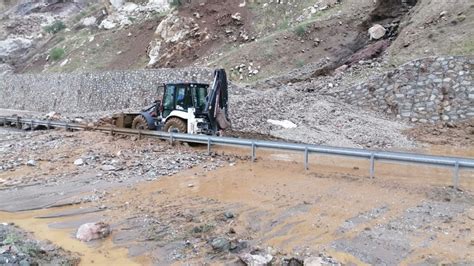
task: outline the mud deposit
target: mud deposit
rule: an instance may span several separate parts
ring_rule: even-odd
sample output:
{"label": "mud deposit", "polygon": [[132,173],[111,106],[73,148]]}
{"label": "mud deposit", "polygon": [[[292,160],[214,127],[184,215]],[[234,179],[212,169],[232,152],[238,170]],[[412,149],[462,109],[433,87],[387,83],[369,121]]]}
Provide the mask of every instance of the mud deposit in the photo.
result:
{"label": "mud deposit", "polygon": [[[368,161],[332,157],[310,156],[310,171],[304,171],[301,154],[257,151],[257,162],[248,161],[249,150],[217,148],[212,156],[207,155],[204,147],[171,146],[167,143],[149,139],[135,139],[90,132],[39,131],[35,132],[8,131],[2,130],[0,136],[1,169],[0,174],[0,221],[14,224],[34,234],[28,237],[46,240],[79,257],[81,265],[100,264],[212,264],[239,263],[250,258],[268,258],[276,265],[317,261],[323,264],[427,264],[450,263],[470,264],[474,263],[472,229],[474,225],[474,173],[461,171],[461,190],[451,188],[451,169],[377,163],[376,179],[368,178]],[[100,221],[111,225],[112,234],[107,238],[86,243],[74,239],[75,232],[81,224]]]}

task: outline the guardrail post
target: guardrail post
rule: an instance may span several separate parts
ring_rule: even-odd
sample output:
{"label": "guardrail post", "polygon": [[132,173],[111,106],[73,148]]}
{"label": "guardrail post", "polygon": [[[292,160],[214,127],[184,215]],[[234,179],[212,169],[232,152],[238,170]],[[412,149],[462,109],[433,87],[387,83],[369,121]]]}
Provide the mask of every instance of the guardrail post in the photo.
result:
{"label": "guardrail post", "polygon": [[5,116],[3,120],[4,121],[3,124],[4,127],[7,127],[7,119]]}
{"label": "guardrail post", "polygon": [[374,178],[375,176],[375,157],[374,153],[371,153],[370,160],[370,178]]}
{"label": "guardrail post", "polygon": [[255,142],[252,142],[252,162],[255,162],[256,158],[256,147]]}
{"label": "guardrail post", "polygon": [[30,125],[31,129],[29,130],[33,131],[34,127],[34,123],[32,119],[30,122]]}
{"label": "guardrail post", "polygon": [[47,129],[50,130],[51,128],[51,122],[49,119],[47,122]]}
{"label": "guardrail post", "polygon": [[459,161],[456,161],[454,167],[453,184],[453,186],[456,190],[458,188],[459,184]]}
{"label": "guardrail post", "polygon": [[173,132],[172,131],[168,132],[170,133],[170,145],[173,146]]}
{"label": "guardrail post", "polygon": [[304,162],[306,172],[308,169],[309,171],[309,154],[308,147],[305,147],[304,156]]}
{"label": "guardrail post", "polygon": [[67,121],[65,124],[65,130],[68,131],[69,131],[69,125]]}
{"label": "guardrail post", "polygon": [[16,125],[17,129],[21,129],[20,120],[20,119],[17,115],[16,120]]}
{"label": "guardrail post", "polygon": [[209,136],[208,138],[207,145],[207,149],[208,155],[211,155],[211,140]]}

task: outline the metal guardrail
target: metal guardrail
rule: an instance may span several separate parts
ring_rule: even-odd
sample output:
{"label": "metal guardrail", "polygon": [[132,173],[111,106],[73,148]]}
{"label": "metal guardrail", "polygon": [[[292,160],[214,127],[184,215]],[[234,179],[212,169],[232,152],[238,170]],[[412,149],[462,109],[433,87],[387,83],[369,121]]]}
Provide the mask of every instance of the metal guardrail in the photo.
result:
{"label": "metal guardrail", "polygon": [[303,144],[257,140],[212,136],[162,132],[163,131],[136,130],[123,128],[103,127],[90,127],[78,124],[45,120],[25,119],[18,117],[4,117],[0,116],[0,123],[6,125],[9,123],[15,123],[19,128],[21,124],[28,124],[32,127],[40,125],[49,128],[53,128],[57,127],[72,130],[77,130],[84,129],[89,130],[122,134],[131,134],[140,136],[148,136],[155,137],[172,142],[177,141],[202,144],[206,144],[210,154],[212,145],[222,145],[243,147],[247,147],[251,148],[252,161],[256,160],[256,154],[257,148],[272,149],[303,152],[305,169],[309,170],[309,154],[313,153],[317,154],[341,156],[353,157],[367,159],[370,161],[370,178],[375,177],[375,161],[386,161],[408,163],[422,164],[434,166],[453,167],[453,185],[457,188],[459,184],[459,171],[461,168],[474,170],[474,159],[469,158],[437,156],[413,153],[395,152],[380,151],[363,149],[335,147],[319,145]]}

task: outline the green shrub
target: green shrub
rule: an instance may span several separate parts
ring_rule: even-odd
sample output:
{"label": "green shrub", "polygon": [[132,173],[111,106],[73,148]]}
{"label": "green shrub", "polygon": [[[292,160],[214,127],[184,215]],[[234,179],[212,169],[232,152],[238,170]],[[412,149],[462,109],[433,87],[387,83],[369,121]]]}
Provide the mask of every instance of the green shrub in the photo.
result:
{"label": "green shrub", "polygon": [[64,54],[65,54],[65,50],[61,48],[53,48],[50,52],[50,58],[55,61],[57,61],[63,58]]}
{"label": "green shrub", "polygon": [[298,25],[295,29],[295,34],[300,37],[304,36],[307,30],[307,26],[302,24],[303,25]]}
{"label": "green shrub", "polygon": [[170,5],[173,7],[178,7],[182,5],[182,4],[181,0],[170,0]]}
{"label": "green shrub", "polygon": [[306,64],[304,60],[298,60],[296,64],[297,67],[300,68],[304,66],[306,65],[304,64]]}
{"label": "green shrub", "polygon": [[66,28],[66,26],[62,21],[58,20],[57,20],[50,25],[44,27],[44,30],[48,33],[55,34]]}

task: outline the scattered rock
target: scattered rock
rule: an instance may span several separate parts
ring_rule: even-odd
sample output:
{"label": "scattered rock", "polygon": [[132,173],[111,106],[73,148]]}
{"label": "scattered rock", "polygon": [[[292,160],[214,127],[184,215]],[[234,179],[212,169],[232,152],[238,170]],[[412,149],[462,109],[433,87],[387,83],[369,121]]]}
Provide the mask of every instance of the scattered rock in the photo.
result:
{"label": "scattered rock", "polygon": [[292,122],[288,120],[284,120],[280,121],[281,120],[276,120],[268,119],[267,122],[274,125],[280,126],[286,129],[290,129],[295,128],[298,126]]}
{"label": "scattered rock", "polygon": [[111,232],[110,227],[108,224],[101,222],[97,222],[99,223],[87,223],[80,226],[76,234],[76,238],[82,241],[87,242],[91,241],[92,240],[101,239],[107,237]]}
{"label": "scattered rock", "polygon": [[107,20],[103,20],[99,26],[99,28],[107,30],[109,30],[114,28],[118,25],[114,22],[110,21],[106,19]]}
{"label": "scattered rock", "polygon": [[74,161],[74,165],[79,166],[83,165],[84,163],[83,159],[78,159]]}
{"label": "scattered rock", "polygon": [[273,260],[273,256],[269,254],[259,255],[258,254],[254,255],[248,253],[248,254],[241,255],[240,258],[242,261],[248,265],[257,266],[263,266],[270,265],[271,261]]}
{"label": "scattered rock", "polygon": [[45,118],[48,120],[60,120],[62,118],[61,114],[53,111],[54,112],[49,112],[49,113],[45,115]]}
{"label": "scattered rock", "polygon": [[233,212],[228,211],[224,213],[225,218],[229,219],[233,219],[235,216]]}
{"label": "scattered rock", "polygon": [[222,237],[219,237],[212,240],[211,243],[212,248],[216,251],[221,252],[229,251],[231,247],[231,245],[230,241],[226,238]]}
{"label": "scattered rock", "polygon": [[33,166],[31,167],[36,166],[36,164],[37,164],[35,160],[28,160],[27,162],[27,166]]}
{"label": "scattered rock", "polygon": [[131,13],[138,9],[139,6],[136,4],[132,2],[127,2],[122,8],[122,10],[128,13]]}
{"label": "scattered rock", "polygon": [[101,170],[106,171],[116,171],[117,169],[117,168],[111,165],[103,165],[102,167],[101,165]]}
{"label": "scattered rock", "polygon": [[97,20],[95,17],[91,16],[92,17],[87,17],[83,19],[82,24],[86,27],[94,26],[96,24]]}
{"label": "scattered rock", "polygon": [[238,13],[236,13],[231,16],[232,18],[233,19],[239,21],[241,21],[242,18],[240,13],[236,12]]}
{"label": "scattered rock", "polygon": [[304,259],[304,263],[302,263],[306,266],[320,266],[325,264],[324,260],[320,257],[309,257]]}

